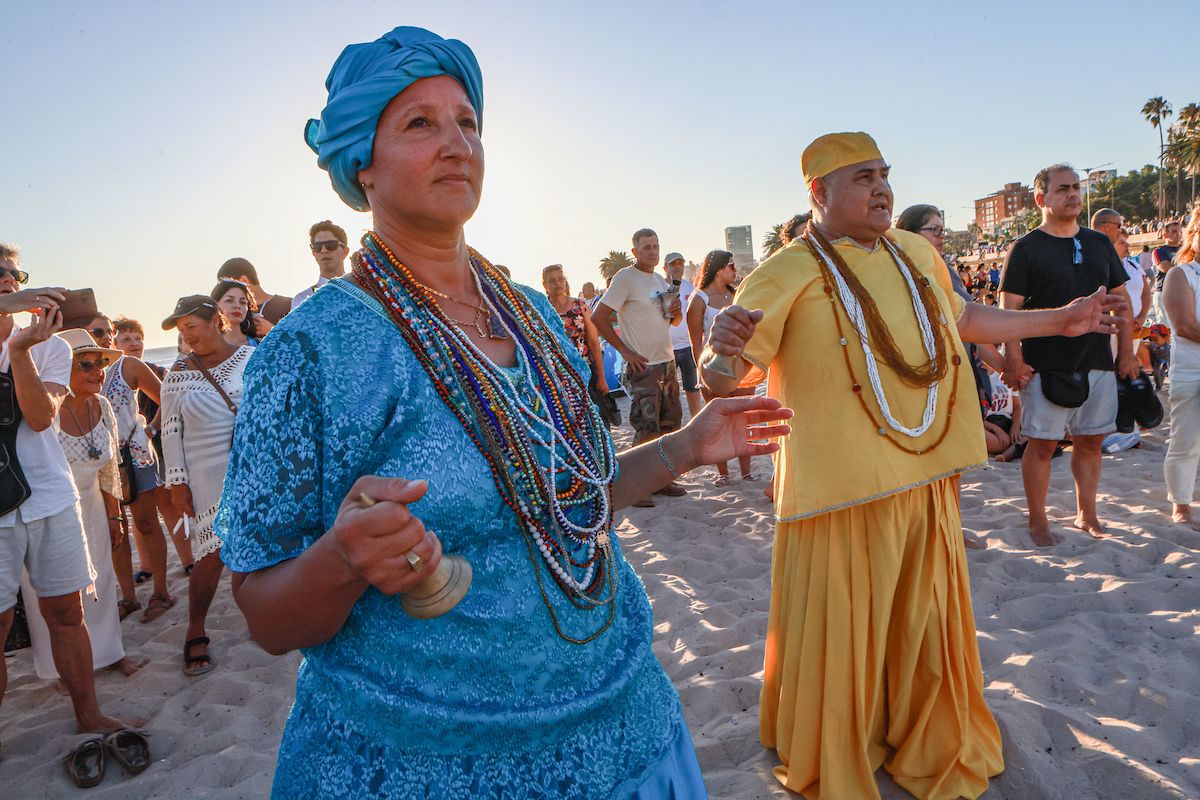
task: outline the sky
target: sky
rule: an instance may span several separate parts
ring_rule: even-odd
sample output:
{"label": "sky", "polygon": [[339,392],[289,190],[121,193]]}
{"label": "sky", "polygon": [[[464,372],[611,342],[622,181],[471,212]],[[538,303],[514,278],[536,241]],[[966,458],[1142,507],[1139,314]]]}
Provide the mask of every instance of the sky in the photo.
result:
{"label": "sky", "polygon": [[372,40],[398,25],[417,25],[470,44],[484,71],[486,173],[481,207],[465,229],[468,243],[534,286],[545,264],[563,263],[573,288],[599,277],[598,262],[611,249],[627,249],[634,229],[653,227],[663,248],[699,262],[709,249],[724,247],[724,227],[750,224],[757,245],[770,226],[808,208],[798,157],[811,138],[836,130],[867,130],[891,164],[896,213],[912,203],[935,203],[958,230],[973,219],[973,201],[1058,160],[1083,168],[1112,162],[1122,174],[1157,159],[1158,135],[1139,113],[1146,99],[1161,94],[1177,108],[1200,99],[1193,48],[1163,45],[1162,31],[1195,23],[1194,0],[1167,0],[1150,5],[1109,2],[804,2],[354,2],[8,2],[0,4],[0,240],[20,244],[31,285],[93,286],[102,311],[142,320],[150,347],[174,343],[158,326],[181,295],[209,292],[220,264],[233,255],[253,261],[268,292],[294,294],[316,281],[306,230],[316,220],[333,219],[357,239],[371,220],[341,203],[301,137],[304,123],[325,105],[325,76],[345,44]]}

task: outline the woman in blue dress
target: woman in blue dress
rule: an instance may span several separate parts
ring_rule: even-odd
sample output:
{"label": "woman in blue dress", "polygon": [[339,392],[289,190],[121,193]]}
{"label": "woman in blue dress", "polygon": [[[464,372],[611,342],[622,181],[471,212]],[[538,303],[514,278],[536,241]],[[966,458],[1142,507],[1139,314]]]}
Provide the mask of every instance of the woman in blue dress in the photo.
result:
{"label": "woman in blue dress", "polygon": [[[351,277],[335,280],[279,323],[251,359],[218,524],[236,596],[254,638],[272,654],[302,649],[295,701],[281,742],[273,793],[276,798],[320,797],[608,799],[704,798],[705,790],[675,691],[651,652],[652,615],[645,591],[612,533],[612,513],[700,464],[774,451],[777,445],[750,440],[785,435],[788,412],[766,397],[715,401],[683,430],[618,456],[587,392],[587,370],[543,295],[512,283],[464,242],[463,225],[477,209],[483,176],[481,76],[469,47],[416,28],[398,28],[376,42],[347,46],[330,73],[328,105],[306,133],[342,199],[374,216]],[[433,620],[409,617],[397,598],[433,572],[444,550],[468,559],[475,579],[459,605]]]}

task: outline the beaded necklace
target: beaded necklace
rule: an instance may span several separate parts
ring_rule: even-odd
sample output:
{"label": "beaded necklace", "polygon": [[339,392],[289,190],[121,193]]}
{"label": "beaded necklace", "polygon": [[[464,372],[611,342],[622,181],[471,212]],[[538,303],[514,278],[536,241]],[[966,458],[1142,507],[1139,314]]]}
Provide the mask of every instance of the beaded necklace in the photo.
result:
{"label": "beaded necklace", "polygon": [[[875,416],[864,397],[849,356],[848,345],[838,310],[839,299],[860,341],[868,367],[868,377],[887,426],[911,438],[922,435],[931,427],[936,410],[939,381],[934,381],[927,390],[927,402],[921,425],[914,429],[905,427],[893,418],[879,378],[877,365],[869,343],[860,306],[849,290],[838,268],[848,269],[837,255],[816,236],[811,228],[801,235],[813,254],[822,275],[825,293],[831,304],[831,308],[852,390],[864,412],[878,433],[899,449],[912,455],[922,455],[933,451],[941,445],[949,431],[958,390],[961,358],[955,353],[949,360],[953,376],[945,424],[938,438],[926,447],[914,448],[895,438]],[[943,315],[937,314],[935,329],[917,297],[916,281],[924,281],[928,287],[928,279],[919,273],[903,251],[885,236],[882,241],[908,285],[927,355],[933,357],[936,336],[952,341],[947,323]]]}
{"label": "beaded necklace", "polygon": [[[614,448],[587,390],[555,336],[530,301],[477,252],[470,249],[469,267],[490,321],[517,344],[519,376],[515,379],[495,364],[443,312],[430,289],[422,284],[374,232],[365,234],[354,276],[386,309],[449,410],[454,413],[489,466],[500,496],[516,517],[523,534],[539,588],[557,635],[578,645],[592,641],[611,625],[615,615],[616,576],[609,532],[612,523],[611,484],[617,467]],[[555,584],[573,606],[587,610],[607,607],[607,618],[599,629],[579,639],[564,632],[544,584],[539,561],[545,563]],[[540,463],[538,453],[543,453],[548,464]]]}

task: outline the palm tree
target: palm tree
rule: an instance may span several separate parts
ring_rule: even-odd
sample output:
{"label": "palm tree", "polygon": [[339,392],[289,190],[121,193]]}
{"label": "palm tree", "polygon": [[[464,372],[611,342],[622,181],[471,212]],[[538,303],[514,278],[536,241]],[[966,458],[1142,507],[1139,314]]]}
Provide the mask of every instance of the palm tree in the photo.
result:
{"label": "palm tree", "polygon": [[1162,173],[1164,166],[1164,152],[1165,146],[1163,130],[1163,122],[1172,115],[1172,106],[1162,96],[1150,98],[1143,106],[1142,113],[1145,118],[1154,128],[1158,129],[1160,137],[1159,211],[1160,216],[1165,216],[1164,208],[1165,202],[1162,181]]}
{"label": "palm tree", "polygon": [[608,282],[622,269],[633,265],[633,260],[627,252],[616,250],[610,250],[606,256],[600,260],[600,270],[603,278]]}
{"label": "palm tree", "polygon": [[[1178,119],[1181,126],[1184,139],[1192,139],[1194,151],[1196,143],[1200,138],[1200,106],[1196,103],[1190,103],[1179,110]],[[1185,157],[1184,163],[1186,163],[1191,174],[1191,198],[1194,203],[1196,196],[1196,174],[1200,169],[1200,162],[1194,161],[1189,162]],[[1189,147],[1185,142],[1180,148],[1185,150]]]}
{"label": "palm tree", "polygon": [[764,260],[780,249],[784,246],[781,236],[782,229],[786,223],[781,223],[771,227],[771,229],[764,235],[762,245],[764,252]]}
{"label": "palm tree", "polygon": [[1200,172],[1200,127],[1190,130],[1184,129],[1179,135],[1173,136],[1171,141],[1167,146],[1167,155],[1179,170],[1186,168],[1191,174],[1193,186],[1192,196],[1195,200],[1195,179],[1197,172]]}

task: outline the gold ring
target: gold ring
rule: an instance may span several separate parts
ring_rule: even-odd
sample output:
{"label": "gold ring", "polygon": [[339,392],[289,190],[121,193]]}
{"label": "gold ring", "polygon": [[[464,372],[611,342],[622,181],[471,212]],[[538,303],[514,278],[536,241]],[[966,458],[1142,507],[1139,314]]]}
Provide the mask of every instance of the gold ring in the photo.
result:
{"label": "gold ring", "polygon": [[409,551],[403,555],[412,567],[414,571],[420,571],[423,563],[422,559],[413,551]]}

